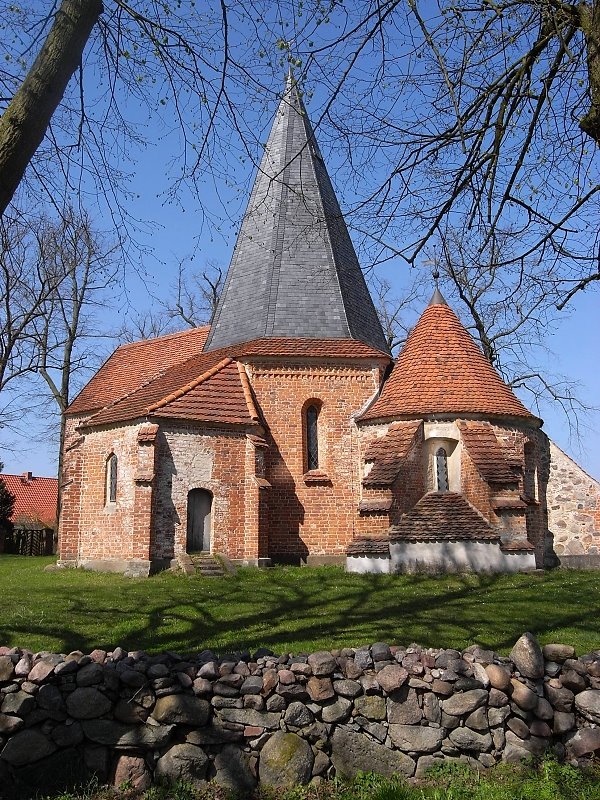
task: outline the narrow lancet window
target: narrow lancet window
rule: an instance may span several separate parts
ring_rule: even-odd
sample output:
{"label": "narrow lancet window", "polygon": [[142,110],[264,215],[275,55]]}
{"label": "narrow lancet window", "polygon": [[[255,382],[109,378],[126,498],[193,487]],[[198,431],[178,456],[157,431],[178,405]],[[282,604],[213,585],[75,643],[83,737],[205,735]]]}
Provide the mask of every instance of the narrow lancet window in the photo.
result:
{"label": "narrow lancet window", "polygon": [[449,492],[448,472],[447,453],[444,448],[440,447],[436,452],[435,457],[436,470],[437,490],[439,492]]}
{"label": "narrow lancet window", "polygon": [[115,503],[117,494],[117,484],[118,462],[116,454],[112,454],[109,458],[107,462],[106,489],[106,499],[107,503]]}
{"label": "narrow lancet window", "polygon": [[307,467],[308,471],[318,469],[319,465],[318,432],[318,420],[319,410],[315,405],[310,405],[306,410],[306,445]]}

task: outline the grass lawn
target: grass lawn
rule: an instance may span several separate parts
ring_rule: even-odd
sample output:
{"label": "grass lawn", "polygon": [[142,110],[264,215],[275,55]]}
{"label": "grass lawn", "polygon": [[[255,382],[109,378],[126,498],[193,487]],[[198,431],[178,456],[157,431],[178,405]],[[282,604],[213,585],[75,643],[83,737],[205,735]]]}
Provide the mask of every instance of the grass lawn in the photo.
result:
{"label": "grass lawn", "polygon": [[[263,788],[256,791],[252,796],[255,800],[600,800],[600,769],[598,765],[590,769],[582,770],[547,759],[537,766],[499,765],[482,774],[461,765],[445,766],[431,769],[429,776],[414,785],[400,778],[387,779],[373,774],[363,774],[350,781],[329,781],[316,786],[294,787],[287,790]],[[61,794],[53,800],[240,800],[213,783],[195,790],[192,786],[180,783],[170,787],[156,786],[142,793],[131,790],[103,789]]]}
{"label": "grass lawn", "polygon": [[308,568],[240,569],[234,577],[216,578],[186,577],[165,572],[144,580],[75,570],[46,573],[43,568],[54,559],[0,555],[0,644],[64,653],[76,649],[88,652],[95,647],[191,652],[209,648],[220,652],[266,646],[277,652],[303,652],[384,641],[404,645],[416,642],[425,646],[462,648],[476,643],[506,654],[520,635],[528,629],[543,643],[554,641],[574,645],[579,655],[600,648],[600,572],[554,571],[539,575],[426,577],[346,574],[341,568]]}

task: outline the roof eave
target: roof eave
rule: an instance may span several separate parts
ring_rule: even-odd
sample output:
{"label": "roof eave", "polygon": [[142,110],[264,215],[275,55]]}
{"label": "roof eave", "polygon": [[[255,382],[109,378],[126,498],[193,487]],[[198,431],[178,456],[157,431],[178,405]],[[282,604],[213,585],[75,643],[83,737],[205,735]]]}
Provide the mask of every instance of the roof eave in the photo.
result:
{"label": "roof eave", "polygon": [[373,424],[389,423],[396,421],[421,419],[426,422],[451,421],[460,419],[480,421],[495,421],[505,424],[514,425],[519,427],[542,428],[543,420],[533,415],[513,415],[498,413],[479,412],[467,411],[463,412],[459,411],[439,412],[389,413],[372,414],[372,409],[356,419],[356,423]]}

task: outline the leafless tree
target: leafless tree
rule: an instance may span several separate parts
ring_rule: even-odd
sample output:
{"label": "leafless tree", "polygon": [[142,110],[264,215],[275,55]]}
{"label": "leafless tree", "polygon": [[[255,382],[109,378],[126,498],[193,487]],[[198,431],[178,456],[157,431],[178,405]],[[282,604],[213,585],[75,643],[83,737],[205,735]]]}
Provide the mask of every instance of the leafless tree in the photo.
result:
{"label": "leafless tree", "polygon": [[43,256],[45,247],[44,239],[39,230],[39,219],[32,226],[15,220],[3,220],[0,224],[0,294],[1,298],[0,317],[0,394],[4,395],[7,388],[25,375],[35,370],[38,356],[36,341],[37,326],[45,313],[47,303],[59,288],[65,275],[56,269],[55,265],[46,261]]}
{"label": "leafless tree", "polygon": [[43,379],[58,410],[60,417],[59,452],[59,473],[65,422],[64,413],[72,398],[73,390],[98,367],[98,344],[103,335],[108,335],[110,324],[106,319],[108,307],[114,306],[121,282],[120,244],[117,240],[105,238],[95,230],[89,217],[85,212],[77,212],[72,208],[65,208],[58,223],[47,222],[40,227],[39,236],[42,243],[42,259],[53,274],[64,276],[56,288],[44,301],[41,313],[34,322],[36,361],[33,365],[36,373]]}
{"label": "leafless tree", "polygon": [[374,277],[370,280],[370,287],[375,305],[389,349],[394,354],[404,343],[415,321],[418,310],[417,305],[422,305],[426,284],[423,276],[417,276],[406,290],[400,294],[394,290],[389,280],[384,278]]}
{"label": "leafless tree", "polygon": [[143,311],[136,311],[132,310],[128,313],[125,321],[115,336],[116,340],[129,343],[145,339],[153,338],[173,333],[182,329],[183,325],[177,325],[166,313],[161,307],[157,310]]}
{"label": "leafless tree", "polygon": [[[563,273],[559,306],[598,279],[598,201],[600,182],[594,158],[600,138],[600,3],[553,0],[436,0],[373,0],[338,3],[333,0],[256,0],[179,5],[133,0],[95,0],[63,0],[41,9],[38,3],[4,4],[5,26],[20,30],[8,47],[10,60],[0,77],[8,103],[0,123],[0,184],[9,194],[45,129],[47,134],[30,171],[50,188],[61,176],[71,189],[87,171],[126,216],[127,204],[115,183],[132,148],[144,138],[127,110],[137,103],[155,123],[161,118],[167,132],[177,128],[181,152],[172,188],[175,194],[185,181],[202,194],[206,179],[231,180],[233,162],[257,162],[267,107],[271,114],[274,96],[281,92],[282,61],[294,64],[308,95],[315,91],[312,113],[324,148],[334,152],[355,206],[354,221],[375,261],[398,255],[415,265],[427,243],[445,226],[518,232],[520,244],[516,259],[538,251],[547,262],[560,261]],[[212,215],[211,203],[204,203],[203,214]],[[70,73],[77,77],[64,89]]]}
{"label": "leafless tree", "polygon": [[531,255],[526,261],[511,258],[516,242],[512,235],[485,234],[485,245],[470,238],[465,241],[459,233],[446,231],[441,237],[432,260],[439,271],[443,293],[460,314],[487,358],[510,386],[524,391],[530,397],[530,405],[539,411],[550,402],[561,409],[572,433],[577,434],[583,419],[591,409],[579,398],[580,388],[578,384],[548,368],[551,334],[558,324],[557,299],[559,295],[559,283],[552,272],[548,272],[542,260]]}
{"label": "leafless tree", "polygon": [[175,321],[180,320],[190,327],[197,327],[211,322],[217,307],[224,283],[225,271],[215,260],[208,260],[201,272],[197,271],[184,261],[180,261],[177,272],[176,280],[170,296],[164,304],[165,311],[168,317]]}
{"label": "leafless tree", "polygon": [[153,308],[149,311],[130,313],[118,337],[122,341],[132,341],[160,336],[182,330],[188,327],[197,327],[210,323],[215,312],[224,283],[225,269],[213,260],[207,260],[201,272],[193,268],[189,259],[179,260],[175,277],[166,296],[152,299]]}

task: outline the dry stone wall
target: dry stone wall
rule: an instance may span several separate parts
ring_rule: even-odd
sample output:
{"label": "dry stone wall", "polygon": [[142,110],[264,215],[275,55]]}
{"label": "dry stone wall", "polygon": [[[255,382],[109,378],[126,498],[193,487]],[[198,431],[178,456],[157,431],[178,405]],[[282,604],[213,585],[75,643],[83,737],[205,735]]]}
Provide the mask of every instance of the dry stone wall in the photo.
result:
{"label": "dry stone wall", "polygon": [[268,650],[218,657],[208,650],[194,656],[98,650],[60,655],[0,647],[0,794],[9,800],[59,790],[97,776],[100,781],[143,789],[158,781],[182,779],[200,784],[208,780],[249,794],[259,782],[273,786],[321,781],[334,775],[350,776],[358,770],[418,777],[431,765],[457,760],[481,767],[540,755],[549,749],[575,763],[600,752],[600,650],[578,658],[572,647],[553,643],[542,648],[530,634],[523,635],[507,658],[476,646],[460,651],[377,645],[279,658]]}

